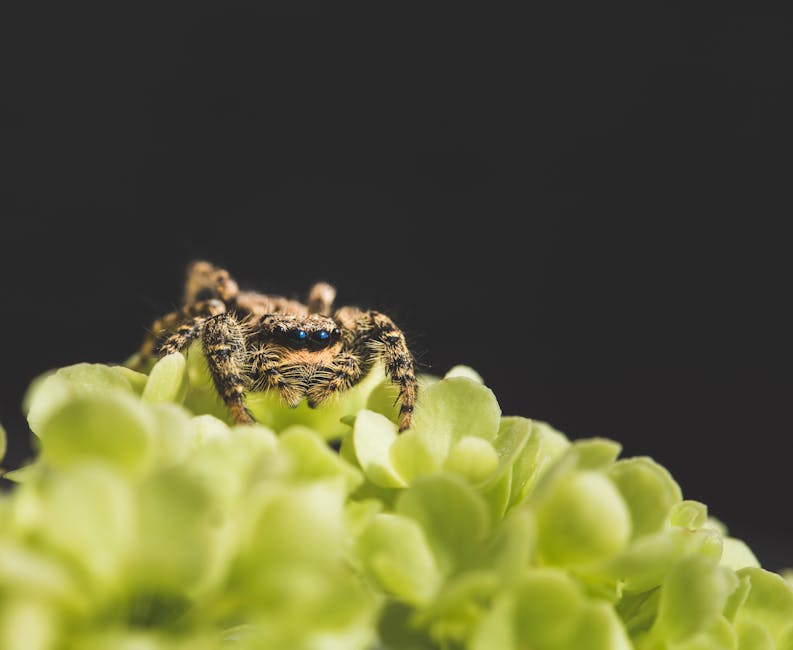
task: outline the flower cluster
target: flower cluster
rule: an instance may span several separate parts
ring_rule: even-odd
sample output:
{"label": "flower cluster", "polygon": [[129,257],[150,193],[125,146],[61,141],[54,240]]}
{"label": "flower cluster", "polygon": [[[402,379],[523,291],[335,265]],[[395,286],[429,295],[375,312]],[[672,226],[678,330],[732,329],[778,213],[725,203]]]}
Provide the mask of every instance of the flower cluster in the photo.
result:
{"label": "flower cluster", "polygon": [[326,409],[287,409],[266,395],[252,395],[248,403],[261,425],[231,426],[212,390],[199,349],[188,356],[173,355],[160,360],[147,376],[121,367],[79,364],[40,377],[30,389],[24,405],[40,451],[34,463],[6,475],[18,484],[0,498],[0,648],[11,650],[105,649],[462,650],[719,650],[793,648],[793,587],[779,575],[763,570],[750,550],[708,515],[704,504],[683,499],[680,488],[665,469],[647,457],[619,458],[620,445],[602,438],[572,441],[546,423],[502,415],[495,397],[472,370],[459,366],[442,379],[424,376],[413,428],[397,436],[394,388],[376,373]]}

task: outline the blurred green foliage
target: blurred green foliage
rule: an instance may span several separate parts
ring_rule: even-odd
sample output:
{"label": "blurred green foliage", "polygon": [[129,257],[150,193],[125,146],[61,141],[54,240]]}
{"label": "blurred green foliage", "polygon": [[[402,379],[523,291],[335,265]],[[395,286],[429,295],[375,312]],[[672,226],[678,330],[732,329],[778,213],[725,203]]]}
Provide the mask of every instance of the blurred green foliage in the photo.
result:
{"label": "blurred green foliage", "polygon": [[[6,475],[18,484],[0,498],[0,647],[4,650],[118,649],[459,650],[714,650],[793,649],[793,588],[782,576],[762,570],[748,547],[707,516],[705,505],[686,500],[668,472],[648,457],[619,459],[620,445],[605,439],[571,441],[547,424],[501,414],[497,400],[474,371],[459,366],[442,379],[424,376],[413,429],[397,436],[393,388],[378,371],[329,407],[288,409],[268,395],[251,395],[248,402],[261,425],[233,427],[212,389],[200,351],[192,349],[187,361],[179,354],[160,360],[147,375],[124,368],[81,363],[36,379],[25,400],[28,420],[40,443],[36,462]],[[327,441],[341,441],[338,453]],[[6,440],[0,428],[0,453]]]}

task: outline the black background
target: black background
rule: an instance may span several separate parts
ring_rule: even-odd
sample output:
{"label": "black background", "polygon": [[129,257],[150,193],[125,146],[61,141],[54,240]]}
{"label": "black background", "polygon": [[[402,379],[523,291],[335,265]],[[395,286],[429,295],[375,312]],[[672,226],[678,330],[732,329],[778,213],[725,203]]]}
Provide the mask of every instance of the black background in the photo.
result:
{"label": "black background", "polygon": [[792,565],[790,380],[790,240],[782,226],[790,217],[793,27],[781,4],[703,5],[564,3],[511,15],[492,8],[407,11],[404,6],[338,5],[225,1],[189,4],[27,5],[2,15],[0,288],[0,419],[11,435],[8,467],[29,457],[29,436],[19,406],[26,383],[48,368],[81,361],[119,362],[136,348],[148,323],[178,302],[185,262],[200,256],[228,266],[243,286],[298,296],[319,278],[337,284],[340,302],[383,309],[406,330],[426,370],[441,374],[457,362],[475,366],[498,396],[504,412],[547,420],[573,437],[606,436],[622,442],[625,455],[650,455],[670,469],[688,497],[703,501],[774,570]]}

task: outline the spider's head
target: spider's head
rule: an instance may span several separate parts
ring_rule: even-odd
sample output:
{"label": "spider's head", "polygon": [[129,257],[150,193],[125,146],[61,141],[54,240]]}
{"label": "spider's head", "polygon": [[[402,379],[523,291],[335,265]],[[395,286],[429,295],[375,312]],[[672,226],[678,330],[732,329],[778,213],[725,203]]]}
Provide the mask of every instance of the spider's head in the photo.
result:
{"label": "spider's head", "polygon": [[315,350],[326,348],[338,341],[341,333],[335,322],[330,318],[316,314],[312,314],[304,318],[296,317],[281,317],[272,319],[267,323],[272,333],[273,338],[286,347],[296,349],[311,349]]}

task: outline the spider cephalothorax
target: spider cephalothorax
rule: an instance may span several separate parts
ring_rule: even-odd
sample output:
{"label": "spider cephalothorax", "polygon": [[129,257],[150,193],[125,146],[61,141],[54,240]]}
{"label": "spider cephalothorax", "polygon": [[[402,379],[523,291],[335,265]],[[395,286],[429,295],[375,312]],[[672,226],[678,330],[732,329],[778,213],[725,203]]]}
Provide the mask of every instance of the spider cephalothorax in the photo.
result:
{"label": "spider cephalothorax", "polygon": [[324,282],[313,285],[306,304],[280,297],[240,290],[228,272],[204,261],[195,261],[188,266],[183,308],[156,320],[144,341],[138,357],[141,362],[153,355],[161,356],[185,350],[189,344],[200,337],[211,375],[218,392],[237,422],[248,423],[253,421],[243,402],[246,390],[277,390],[288,405],[296,406],[305,398],[311,408],[358,383],[369,371],[378,358],[383,360],[386,373],[399,390],[399,431],[410,427],[417,389],[413,358],[402,333],[388,316],[375,311],[364,311],[354,307],[343,307],[331,312],[336,289]]}

